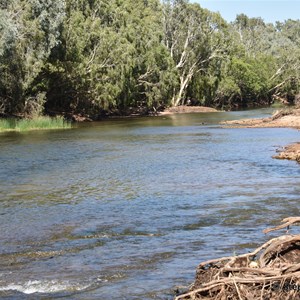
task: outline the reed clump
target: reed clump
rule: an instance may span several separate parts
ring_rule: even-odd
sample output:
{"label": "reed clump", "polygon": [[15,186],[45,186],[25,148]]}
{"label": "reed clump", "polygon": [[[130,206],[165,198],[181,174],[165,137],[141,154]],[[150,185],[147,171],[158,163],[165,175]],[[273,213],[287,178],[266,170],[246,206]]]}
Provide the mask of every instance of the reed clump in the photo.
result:
{"label": "reed clump", "polygon": [[28,118],[24,119],[0,119],[0,132],[7,131],[15,131],[22,132],[32,130],[38,130],[61,129],[66,129],[71,128],[71,123],[60,116],[55,117],[43,116],[39,116],[31,119]]}

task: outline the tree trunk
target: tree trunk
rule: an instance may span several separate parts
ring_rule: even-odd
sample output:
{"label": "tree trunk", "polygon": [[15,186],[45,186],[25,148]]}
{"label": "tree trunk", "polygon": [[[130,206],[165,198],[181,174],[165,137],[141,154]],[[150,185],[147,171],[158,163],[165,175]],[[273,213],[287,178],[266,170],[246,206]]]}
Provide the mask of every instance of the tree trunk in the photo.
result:
{"label": "tree trunk", "polygon": [[184,104],[184,100],[183,97],[189,84],[191,80],[194,75],[196,69],[197,63],[196,61],[190,68],[187,74],[184,72],[185,73],[180,76],[180,87],[179,91],[176,96],[174,94],[173,99],[173,104],[174,106],[178,106],[180,103],[180,101],[182,105]]}
{"label": "tree trunk", "polygon": [[173,104],[175,105],[173,106],[178,106],[182,100],[182,105],[184,104],[184,100],[182,98],[185,92],[187,87],[188,87],[189,80],[189,76],[188,76],[184,79],[183,75],[181,78],[180,76],[180,88],[178,93],[174,99],[175,100]]}

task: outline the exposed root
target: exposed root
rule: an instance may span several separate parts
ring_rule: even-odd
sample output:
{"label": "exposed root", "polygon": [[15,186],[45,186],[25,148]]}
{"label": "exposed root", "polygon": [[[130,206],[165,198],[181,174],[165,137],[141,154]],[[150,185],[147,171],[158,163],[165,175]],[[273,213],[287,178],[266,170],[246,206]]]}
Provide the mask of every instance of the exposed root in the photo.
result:
{"label": "exposed root", "polygon": [[[234,300],[253,299],[300,299],[300,235],[284,235],[270,240],[250,253],[237,256],[224,257],[203,262],[198,266],[196,274],[196,279],[189,291],[176,297],[175,300],[202,299],[218,299],[223,300],[230,299]],[[282,220],[282,225],[264,230],[264,233],[289,227],[296,223],[300,223],[300,217],[292,217]]]}

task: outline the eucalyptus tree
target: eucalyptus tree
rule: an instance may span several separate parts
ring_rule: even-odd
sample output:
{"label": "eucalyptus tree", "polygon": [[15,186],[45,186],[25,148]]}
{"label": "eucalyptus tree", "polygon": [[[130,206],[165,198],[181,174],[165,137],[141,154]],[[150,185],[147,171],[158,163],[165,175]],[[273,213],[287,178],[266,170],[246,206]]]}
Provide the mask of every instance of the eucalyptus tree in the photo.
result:
{"label": "eucalyptus tree", "polygon": [[245,15],[239,15],[233,24],[227,24],[220,16],[186,0],[56,0],[1,0],[0,8],[0,112],[9,113],[37,114],[42,112],[44,107],[49,111],[72,111],[80,113],[97,113],[102,110],[129,112],[139,108],[154,110],[161,106],[185,104],[187,99],[197,100],[193,103],[224,107],[232,107],[236,105],[246,105],[254,100],[261,103],[272,96],[292,99],[299,92],[300,22],[290,20],[274,25],[265,23],[261,18],[249,18]]}
{"label": "eucalyptus tree", "polygon": [[108,107],[109,103],[113,103],[122,89],[124,77],[126,72],[121,66],[130,65],[129,59],[133,50],[127,40],[118,33],[113,26],[114,20],[112,5],[111,1],[83,1],[67,0],[66,7],[66,17],[62,29],[61,43],[53,53],[47,69],[50,82],[50,87],[49,98],[47,104],[47,108],[54,108],[70,110],[79,110],[83,112],[87,112],[94,109],[95,106]]}
{"label": "eucalyptus tree", "polygon": [[49,0],[32,0],[28,1],[12,0],[1,6],[0,17],[0,66],[1,70],[0,87],[0,96],[2,111],[9,113],[19,113],[24,112],[29,114],[34,113],[40,113],[43,107],[46,89],[42,72],[44,66],[52,50],[59,42],[59,29],[62,23],[64,16],[64,0],[59,0],[54,2]]}
{"label": "eucalyptus tree", "polygon": [[[276,25],[264,23],[261,18],[249,18],[243,14],[237,16],[236,21],[232,24],[238,35],[238,39],[235,39],[235,42],[243,47],[243,55],[239,55],[238,58],[246,63],[250,62],[258,76],[258,85],[263,93],[257,93],[267,98],[278,99],[282,101],[293,101],[294,96],[299,92],[299,59],[300,55],[299,48],[299,37],[300,33],[299,21],[288,20],[284,22],[277,22]],[[250,90],[255,91],[254,87],[249,86]]]}
{"label": "eucalyptus tree", "polygon": [[172,95],[172,91],[176,84],[176,76],[174,70],[174,62],[170,56],[168,50],[162,42],[164,37],[162,18],[162,6],[160,2],[156,0],[150,1],[140,1],[138,5],[136,1],[132,1],[133,7],[134,7],[132,15],[135,16],[131,21],[135,29],[133,42],[136,50],[134,58],[135,69],[133,75],[135,79],[137,91],[136,98],[142,100],[149,107],[154,109],[159,106],[167,104]]}
{"label": "eucalyptus tree", "polygon": [[223,57],[224,47],[224,35],[223,30],[226,25],[224,21],[219,14],[214,13],[202,8],[197,4],[192,4],[187,1],[181,0],[164,1],[164,42],[170,53],[171,58],[175,61],[175,68],[179,78],[179,85],[174,91],[172,101],[173,105],[185,104],[185,95],[188,87],[194,77],[198,74],[207,70],[209,65],[212,61]]}
{"label": "eucalyptus tree", "polygon": [[267,104],[271,101],[269,90],[272,86],[271,82],[271,78],[276,68],[276,61],[270,52],[271,46],[271,41],[274,34],[274,28],[272,24],[265,24],[261,18],[248,18],[245,14],[237,15],[236,21],[228,25],[228,37],[230,41],[227,45],[226,49],[228,54],[227,58],[221,66],[221,80],[218,85],[215,95],[214,104],[217,106],[231,109],[235,107],[243,107],[253,105]]}
{"label": "eucalyptus tree", "polygon": [[162,104],[168,98],[172,79],[172,61],[167,50],[161,42],[163,34],[161,23],[161,5],[158,0],[140,1],[127,0],[123,1],[94,0],[89,2],[83,1],[67,0],[65,21],[63,25],[62,42],[57,49],[56,55],[52,56],[48,70],[51,88],[47,107],[62,107],[89,112],[96,112],[102,109],[119,109],[123,111],[131,107],[144,106],[154,108]]}
{"label": "eucalyptus tree", "polygon": [[273,83],[272,92],[275,98],[284,98],[290,102],[293,102],[296,95],[300,93],[300,24],[300,20],[287,20],[284,22],[277,22],[275,28],[276,26],[276,31],[277,37],[274,41],[274,55],[277,60],[277,65],[276,72],[272,75]]}
{"label": "eucalyptus tree", "polygon": [[131,57],[131,67],[130,71],[127,75],[126,85],[124,87],[124,91],[119,99],[120,102],[127,100],[126,104],[130,106],[145,106],[152,109],[164,104],[170,96],[170,92],[173,84],[173,63],[166,48],[162,43],[163,36],[162,21],[161,15],[162,11],[161,3],[157,0],[139,1],[127,0],[120,5],[116,25],[121,36],[125,37],[132,47],[133,51]]}

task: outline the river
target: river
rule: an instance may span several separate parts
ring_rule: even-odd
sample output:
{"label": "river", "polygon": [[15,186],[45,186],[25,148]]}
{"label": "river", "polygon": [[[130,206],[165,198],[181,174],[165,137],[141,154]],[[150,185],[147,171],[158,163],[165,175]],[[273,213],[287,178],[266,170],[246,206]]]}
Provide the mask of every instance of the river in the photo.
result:
{"label": "river", "polygon": [[196,267],[201,261],[226,255],[240,254],[252,249],[276,234],[263,235],[261,231],[268,226],[277,224],[284,217],[299,215],[300,167],[296,162],[271,159],[279,147],[299,140],[299,131],[290,129],[225,129],[218,125],[219,121],[269,115],[270,109],[248,111],[199,114],[184,114],[156,117],[121,119],[83,124],[69,130],[41,131],[22,133],[0,133],[0,299],[52,299],[63,298],[74,299],[172,299],[172,289],[178,285],[188,285],[193,281]]}

